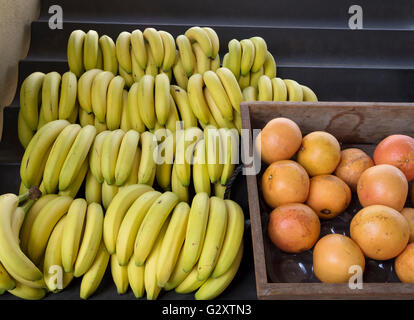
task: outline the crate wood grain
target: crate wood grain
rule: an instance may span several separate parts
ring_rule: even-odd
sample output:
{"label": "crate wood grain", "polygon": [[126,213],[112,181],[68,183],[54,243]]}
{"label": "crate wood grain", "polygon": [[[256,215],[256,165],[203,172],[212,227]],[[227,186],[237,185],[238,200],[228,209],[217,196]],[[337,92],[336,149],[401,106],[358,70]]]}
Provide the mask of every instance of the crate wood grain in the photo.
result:
{"label": "crate wood grain", "polygon": [[[414,136],[414,103],[389,103],[325,102],[310,103],[304,102],[243,102],[241,108],[243,129],[248,129],[250,133],[249,141],[250,151],[253,147],[252,129],[262,129],[269,120],[278,117],[286,117],[296,122],[302,130],[303,135],[313,131],[326,131],[334,135],[341,143],[354,144],[366,144],[373,145],[389,135],[397,133]],[[363,283],[363,289],[350,289],[347,284],[299,283],[273,283],[268,280],[264,240],[263,236],[265,231],[261,216],[260,198],[257,177],[251,175],[246,177],[247,181],[254,259],[257,293],[259,299],[414,299],[414,284],[406,284],[398,282],[380,283]]]}

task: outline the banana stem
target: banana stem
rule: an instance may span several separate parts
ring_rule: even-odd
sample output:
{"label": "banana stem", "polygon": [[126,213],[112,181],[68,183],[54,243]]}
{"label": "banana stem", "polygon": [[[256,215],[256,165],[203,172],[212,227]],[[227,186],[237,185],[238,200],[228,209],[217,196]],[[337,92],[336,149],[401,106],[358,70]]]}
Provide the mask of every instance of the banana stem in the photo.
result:
{"label": "banana stem", "polygon": [[41,197],[42,193],[37,186],[34,186],[30,188],[29,191],[21,195],[19,195],[19,204],[23,203],[24,202],[29,199],[32,200],[36,200]]}

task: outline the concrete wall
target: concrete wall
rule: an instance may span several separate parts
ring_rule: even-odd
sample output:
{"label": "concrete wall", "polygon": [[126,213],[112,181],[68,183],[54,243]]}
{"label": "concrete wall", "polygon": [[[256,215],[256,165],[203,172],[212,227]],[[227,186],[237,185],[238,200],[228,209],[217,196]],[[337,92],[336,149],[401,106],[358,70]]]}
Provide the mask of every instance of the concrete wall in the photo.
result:
{"label": "concrete wall", "polygon": [[11,103],[14,97],[17,88],[18,70],[18,62],[26,56],[30,45],[30,23],[38,18],[40,11],[40,0],[0,0],[0,81],[0,127],[2,130],[3,116],[3,108]]}

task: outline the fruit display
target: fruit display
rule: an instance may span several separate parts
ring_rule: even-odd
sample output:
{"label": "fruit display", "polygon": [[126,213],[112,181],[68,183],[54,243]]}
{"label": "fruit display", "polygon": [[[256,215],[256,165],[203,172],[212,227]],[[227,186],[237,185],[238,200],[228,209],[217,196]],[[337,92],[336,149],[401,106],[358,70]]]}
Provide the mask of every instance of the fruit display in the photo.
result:
{"label": "fruit display", "polygon": [[[292,272],[297,269],[300,275],[309,280],[301,282],[348,283],[358,268],[367,279],[372,279],[374,272],[382,272],[373,266],[386,264],[393,265],[395,279],[408,283],[413,283],[414,260],[412,252],[413,210],[410,206],[409,188],[413,138],[405,135],[393,135],[386,137],[371,149],[361,149],[354,146],[348,148],[337,140],[334,135],[324,131],[313,131],[303,135],[298,125],[290,119],[280,117],[269,120],[257,137],[255,143],[255,149],[260,154],[263,165],[259,182],[261,194],[265,204],[264,210],[270,212],[266,220],[266,233],[272,254],[277,251],[278,258],[272,257],[275,264],[269,266],[270,270],[275,267],[281,278],[280,272]],[[305,265],[309,264],[310,276]]]}

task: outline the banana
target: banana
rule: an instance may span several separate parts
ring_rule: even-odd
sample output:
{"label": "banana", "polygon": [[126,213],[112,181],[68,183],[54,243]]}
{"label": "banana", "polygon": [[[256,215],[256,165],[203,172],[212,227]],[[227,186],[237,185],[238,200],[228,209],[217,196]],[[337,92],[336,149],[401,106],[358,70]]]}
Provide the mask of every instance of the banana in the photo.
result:
{"label": "banana", "polygon": [[99,37],[98,33],[94,30],[89,30],[86,34],[84,39],[83,56],[83,62],[85,70],[90,70],[96,68],[97,64],[98,64],[99,48]]}
{"label": "banana", "polygon": [[115,196],[119,191],[119,188],[115,185],[110,185],[106,183],[106,181],[105,180],[102,184],[102,204],[105,209],[107,209]]}
{"label": "banana", "polygon": [[204,95],[208,105],[214,121],[209,120],[211,121],[208,122],[219,127],[230,128],[234,128],[233,122],[228,120],[223,117],[220,110],[214,100],[208,88],[204,88]]}
{"label": "banana", "polygon": [[272,101],[273,99],[273,94],[272,83],[269,77],[265,75],[263,75],[259,78],[258,85],[258,101]]}
{"label": "banana", "polygon": [[147,58],[148,56],[147,66],[145,70],[145,74],[148,75],[150,75],[154,77],[158,74],[158,67],[156,63],[155,59],[151,50],[150,46],[148,46],[146,47],[147,51]]}
{"label": "banana", "polygon": [[102,51],[103,59],[103,70],[106,71],[111,72],[113,76],[116,76],[118,71],[118,62],[116,54],[116,46],[114,42],[109,36],[105,35],[104,35],[100,37],[99,42],[100,47]]}
{"label": "banana", "polygon": [[94,124],[92,125],[94,125],[96,129],[97,135],[102,132],[108,130],[106,123],[101,123],[95,116],[94,120]]}
{"label": "banana", "polygon": [[64,272],[62,265],[61,248],[62,239],[62,235],[67,218],[66,216],[63,216],[56,225],[48,241],[46,249],[44,258],[43,267],[44,277],[45,283],[49,291],[55,293],[59,292],[69,285],[73,278],[73,273]]}
{"label": "banana", "polygon": [[286,79],[283,80],[286,86],[287,90],[287,97],[288,97],[287,101],[303,101],[303,91],[299,83],[294,80]]}
{"label": "banana", "polygon": [[138,184],[125,187],[118,192],[111,202],[106,212],[104,221],[103,236],[104,242],[107,249],[110,254],[115,253],[116,243],[119,231],[122,221],[127,211],[134,201],[140,196],[146,192],[154,190],[150,187],[145,185]]}
{"label": "banana", "polygon": [[27,200],[24,204],[24,205],[17,207],[15,211],[12,216],[11,225],[12,231],[15,237],[15,241],[19,244],[20,244],[20,240],[19,236],[22,225],[24,220],[27,213],[33,205],[35,201],[36,200]]}
{"label": "banana", "polygon": [[264,75],[264,70],[262,66],[257,72],[251,72],[250,77],[250,86],[252,86],[256,88],[257,90],[258,86],[258,82],[261,76]]}
{"label": "banana", "polygon": [[149,75],[145,75],[139,82],[138,91],[138,109],[140,113],[140,116],[146,127],[150,130],[154,129],[156,120],[155,114],[154,91],[154,83],[155,81],[153,76]]}
{"label": "banana", "polygon": [[219,182],[214,183],[214,195],[219,198],[221,199],[225,199],[225,196],[226,186],[221,184],[220,180]]}
{"label": "banana", "polygon": [[229,53],[227,53],[223,56],[222,67],[229,68]]}
{"label": "banana", "polygon": [[209,197],[207,193],[197,193],[193,198],[187,226],[185,241],[182,250],[183,258],[182,267],[185,272],[190,272],[197,262],[202,250],[207,224],[209,212]]}
{"label": "banana", "polygon": [[235,39],[232,39],[228,44],[228,55],[226,63],[226,65],[224,65],[224,60],[223,62],[223,66],[226,66],[233,73],[237,80],[239,78],[241,70],[241,62],[242,52],[241,45],[239,41]]}
{"label": "banana", "polygon": [[144,132],[145,130],[145,125],[141,118],[141,116],[139,111],[138,100],[138,89],[139,85],[138,83],[134,83],[131,87],[128,93],[128,107],[129,123],[131,127],[131,128],[140,133]]}
{"label": "banana", "polygon": [[139,147],[138,147],[136,151],[135,156],[133,162],[132,170],[128,178],[122,187],[128,186],[130,185],[137,184],[138,182],[138,173],[141,156],[141,151]]}
{"label": "banana", "polygon": [[96,69],[91,69],[82,74],[82,75],[79,79],[78,83],[77,84],[78,100],[81,108],[84,109],[87,113],[91,113],[93,111],[92,106],[91,94],[92,90],[92,85],[96,76],[101,73],[102,73],[102,70]]}
{"label": "banana", "polygon": [[213,45],[210,39],[210,35],[208,34],[206,30],[197,26],[189,28],[185,33],[185,36],[193,43],[198,43],[204,54],[209,58],[214,58],[213,51]]}
{"label": "banana", "polygon": [[182,62],[179,52],[177,52],[176,55],[176,59],[173,68],[172,68],[175,80],[179,87],[183,88],[185,90],[187,89],[188,79],[188,77],[183,65]]}
{"label": "banana", "polygon": [[61,78],[61,85],[60,98],[58,108],[58,119],[71,119],[74,113],[77,106],[76,105],[77,90],[78,84],[77,79],[75,74],[69,71],[63,74]]}
{"label": "banana", "polygon": [[34,220],[30,233],[28,244],[28,255],[35,263],[39,263],[47,244],[50,234],[57,223],[67,212],[72,202],[72,198],[67,196],[60,196],[48,202],[42,209]]}
{"label": "banana", "polygon": [[146,28],[143,33],[144,38],[148,43],[155,61],[157,67],[161,67],[163,63],[164,57],[164,48],[163,41],[159,33],[156,29],[152,28]]}
{"label": "banana", "polygon": [[241,90],[243,90],[250,85],[250,73],[248,73],[244,76],[245,75],[240,75],[239,80],[238,78],[238,83]]}
{"label": "banana", "polygon": [[158,286],[163,287],[168,281],[173,271],[179,255],[181,248],[184,243],[190,207],[186,202],[180,202],[175,208],[173,212],[161,246],[157,263],[156,277]]}
{"label": "banana", "polygon": [[86,35],[84,31],[80,30],[74,30],[70,35],[68,42],[67,49],[67,58],[70,71],[74,73],[79,78],[84,71],[83,53],[84,49],[84,40]]}
{"label": "banana", "polygon": [[228,271],[219,277],[217,278],[209,278],[198,290],[195,295],[196,300],[209,300],[213,299],[222,293],[228,286],[234,278],[239,268],[242,259],[243,251],[243,242],[238,250],[237,255]]}
{"label": "banana", "polygon": [[15,288],[16,287],[16,283],[14,279],[9,275],[3,265],[0,262],[0,290],[5,291],[11,290]]}
{"label": "banana", "polygon": [[79,122],[82,127],[84,127],[88,125],[94,126],[95,122],[95,117],[93,113],[89,113],[89,115],[84,109],[80,108],[79,113]]}
{"label": "banana", "polygon": [[95,68],[102,70],[103,70],[104,66],[103,61],[103,53],[101,48],[99,44],[99,38],[98,40],[98,51],[97,62]]}
{"label": "banana", "polygon": [[271,78],[273,90],[273,101],[287,101],[287,88],[285,82],[280,78],[273,78],[272,80]]}
{"label": "banana", "polygon": [[121,118],[120,129],[121,129],[125,132],[126,132],[133,129],[132,128],[130,125],[129,119],[128,104],[128,91],[124,89],[123,91],[122,102],[122,113]]}
{"label": "banana", "polygon": [[111,131],[104,131],[98,134],[97,134],[93,143],[89,157],[89,164],[90,170],[98,182],[101,184],[104,180],[101,169],[101,161],[102,155],[103,145],[105,138],[110,132]]}
{"label": "banana", "polygon": [[92,203],[88,205],[86,216],[86,220],[83,235],[78,254],[76,260],[74,268],[74,276],[79,277],[85,274],[89,269],[92,265],[95,258],[98,252],[102,237],[103,224],[104,216],[102,208],[98,203]]}
{"label": "banana", "polygon": [[116,250],[118,262],[121,266],[126,266],[131,259],[130,259],[133,254],[135,241],[138,231],[143,220],[148,211],[153,204],[161,195],[161,193],[157,191],[148,191],[137,198],[130,207],[126,213],[120,226],[116,244]]}
{"label": "banana", "polygon": [[170,106],[170,113],[167,119],[167,121],[165,125],[166,131],[167,129],[168,134],[172,134],[176,132],[178,130],[182,128],[183,123],[180,119],[176,104],[171,94],[169,94]]}
{"label": "banana", "polygon": [[202,29],[206,32],[211,42],[212,46],[212,54],[211,58],[214,59],[216,58],[219,52],[219,39],[217,34],[214,29],[213,29],[209,27],[203,27]]}
{"label": "banana", "polygon": [[119,150],[118,155],[116,162],[115,173],[115,182],[117,186],[122,186],[126,181],[130,175],[132,171],[136,152],[137,152],[139,139],[139,133],[134,130],[128,130],[123,137]]}
{"label": "banana", "polygon": [[231,200],[224,200],[226,206],[228,217],[228,221],[226,234],[224,239],[222,248],[212,275],[213,278],[218,278],[227,272],[232,265],[237,256],[238,252],[238,248],[242,245],[243,240],[244,226],[244,214],[242,208],[235,202]]}
{"label": "banana", "polygon": [[90,170],[89,170],[87,174],[85,185],[85,198],[88,204],[90,204],[94,202],[97,203],[101,203],[102,199],[102,187]]}
{"label": "banana", "polygon": [[142,222],[138,231],[134,246],[134,259],[137,266],[142,265],[145,261],[150,253],[156,241],[156,238],[169,215],[178,202],[178,196],[171,192],[166,192],[161,195],[148,211],[143,221]]}
{"label": "banana", "polygon": [[116,48],[116,55],[118,62],[119,66],[123,68],[127,73],[131,73],[132,71],[131,58],[130,50],[131,42],[131,33],[130,33],[126,31],[122,31],[118,36],[116,40],[115,46]]}
{"label": "banana", "polygon": [[192,48],[196,58],[197,69],[198,73],[203,74],[207,71],[212,69],[211,68],[211,63],[210,58],[206,55],[198,42],[194,42],[192,45]]}
{"label": "banana", "polygon": [[[252,86],[247,86],[243,91],[243,95],[244,101],[256,101],[257,99],[257,90],[256,88]],[[274,91],[274,85],[273,87],[273,93]],[[273,83],[273,78],[272,81]]]}
{"label": "banana", "polygon": [[46,190],[48,194],[56,193],[58,186],[60,173],[66,158],[75,140],[81,129],[80,125],[76,124],[71,124],[64,128],[57,138],[52,148],[46,163],[43,175],[43,183]]}
{"label": "banana", "polygon": [[125,72],[127,71],[120,66],[119,67],[119,73],[121,77],[125,80],[125,86],[128,88],[130,88],[135,81],[133,75],[131,71],[131,73]]}
{"label": "banana", "polygon": [[[208,71],[203,74],[203,79],[206,86],[210,92],[213,98],[220,110],[224,118],[230,121],[233,120],[233,116],[232,105],[231,101],[228,96],[224,87],[218,76],[214,71]],[[229,79],[226,77],[227,81]],[[238,103],[235,101],[236,105]],[[234,107],[237,108],[237,105]],[[227,82],[228,84],[231,82]]]}
{"label": "banana", "polygon": [[18,136],[19,140],[24,148],[28,148],[27,147],[34,135],[34,133],[27,124],[21,111],[18,114]]}
{"label": "banana", "polygon": [[126,266],[120,266],[118,263],[118,259],[116,254],[112,254],[110,260],[111,272],[113,280],[117,289],[117,293],[121,295],[127,292],[129,286],[128,273],[128,267]]}
{"label": "banana", "polygon": [[128,274],[129,284],[136,298],[142,298],[145,292],[145,285],[144,281],[145,273],[145,266],[136,266],[134,261],[135,260],[131,259],[128,265],[128,270],[127,268]]}
{"label": "banana", "polygon": [[164,141],[160,143],[157,149],[158,153],[156,173],[156,178],[159,186],[166,191],[171,190],[171,184],[172,168],[174,160],[175,149],[174,142],[174,136],[170,134]]}
{"label": "banana", "polygon": [[107,184],[111,185],[115,183],[115,174],[117,159],[119,151],[123,138],[125,134],[123,130],[119,129],[111,132],[105,136],[104,141],[102,146],[101,157],[101,168],[102,176],[107,183]]}
{"label": "banana", "polygon": [[253,43],[250,39],[244,39],[240,41],[241,49],[241,65],[240,69],[241,75],[245,76],[245,75],[249,74],[254,62],[255,56],[255,47]]}
{"label": "banana", "polygon": [[222,247],[224,238],[226,233],[227,223],[227,215],[226,206],[223,200],[217,197],[211,197],[209,205],[209,216],[204,243],[197,266],[197,278],[200,282],[207,279],[213,271]]}
{"label": "banana", "polygon": [[211,59],[210,65],[210,69],[215,72],[219,67],[220,69],[220,56],[217,54],[215,58],[212,61]]}
{"label": "banana", "polygon": [[61,170],[59,176],[59,190],[64,190],[68,188],[70,184],[74,181],[82,165],[85,161],[96,135],[96,127],[89,125],[82,128],[77,135],[75,140],[72,145],[64,162]]}
{"label": "banana", "polygon": [[197,126],[197,119],[192,110],[187,92],[183,89],[175,85],[170,85],[170,92],[179,110],[185,129]]}
{"label": "banana", "polygon": [[101,282],[106,270],[109,260],[110,256],[105,247],[104,243],[101,242],[98,252],[90,269],[84,274],[81,282],[80,291],[80,296],[82,299],[86,299],[90,297],[96,290]]}
{"label": "banana", "polygon": [[[131,53],[132,59],[131,57],[132,69],[132,77],[134,81],[135,82],[139,82],[144,75],[145,75],[146,67],[145,65],[145,68],[142,68],[138,62],[133,49],[131,49]],[[146,48],[145,47],[142,49],[146,51]],[[130,88],[132,85],[131,83],[131,85]]]}
{"label": "banana", "polygon": [[170,83],[167,74],[158,74],[155,78],[155,111],[158,122],[161,125],[165,125],[166,122],[170,113]]}
{"label": "banana", "polygon": [[30,187],[38,183],[39,169],[45,161],[47,153],[56,138],[65,127],[69,125],[69,122],[65,120],[57,120],[45,124],[34,136],[26,149],[21,162],[20,172],[21,178],[26,187]]}
{"label": "banana", "polygon": [[44,108],[40,108],[39,112],[39,116],[37,130],[38,131],[47,123],[44,117]]}
{"label": "banana", "polygon": [[180,181],[177,174],[176,164],[175,162],[172,168],[171,179],[171,189],[178,197],[180,202],[188,202],[189,200],[189,188],[183,185]]}
{"label": "banana", "polygon": [[80,108],[77,102],[75,102],[75,107],[74,107],[72,112],[68,119],[67,120],[72,124],[73,124],[77,123],[79,110]]}
{"label": "banana", "polygon": [[275,78],[277,73],[276,64],[275,60],[272,54],[268,51],[267,50],[265,61],[263,66],[264,70],[264,74],[268,76],[271,79]]}
{"label": "banana", "polygon": [[106,121],[107,126],[109,130],[114,130],[119,129],[121,121],[122,110],[123,102],[123,92],[125,85],[125,80],[120,76],[115,76],[111,81],[108,87],[107,98]]}
{"label": "banana", "polygon": [[206,153],[206,158],[208,171],[211,183],[215,183],[219,181],[221,177],[223,169],[224,157],[223,150],[223,146],[218,129],[210,125],[205,128],[204,133],[204,137]]}
{"label": "banana", "polygon": [[229,130],[224,128],[220,128],[219,131],[223,146],[223,151],[225,155],[224,163],[223,165],[223,169],[220,181],[223,186],[226,186],[228,181],[231,177],[234,171],[235,165],[238,161],[239,151],[239,132],[235,129],[231,129]]}
{"label": "banana", "polygon": [[221,68],[217,69],[216,73],[222,84],[229,99],[231,103],[231,104],[236,111],[240,113],[240,104],[243,100],[243,96],[240,88],[236,79],[230,70],[226,68]]}
{"label": "banana", "polygon": [[20,233],[20,245],[23,252],[27,253],[27,249],[31,230],[33,223],[43,207],[47,205],[51,201],[57,198],[59,196],[55,194],[51,194],[49,195],[45,195],[38,199],[30,209],[26,215],[21,228]]}
{"label": "banana", "polygon": [[155,135],[148,131],[141,134],[141,144],[142,148],[141,159],[138,174],[138,183],[143,184],[149,184],[152,178],[156,171],[156,165],[155,161],[157,156],[157,141]]}
{"label": "banana", "polygon": [[[188,84],[187,91],[188,97],[190,104],[192,110],[197,119],[202,123],[207,124],[209,123],[209,109],[204,97],[203,91],[204,83],[204,77],[200,74],[195,74],[190,77]],[[205,76],[208,72],[203,75]]]}
{"label": "banana", "polygon": [[39,300],[43,298],[46,294],[46,290],[42,288],[33,288],[25,285],[21,283],[17,282],[16,285],[14,289],[7,291],[17,297],[27,300]]}
{"label": "banana", "polygon": [[175,292],[182,294],[187,294],[192,292],[198,289],[206,280],[198,280],[198,276],[197,267],[194,267],[188,274],[184,280],[175,288]]}
{"label": "banana", "polygon": [[208,170],[206,164],[205,147],[205,143],[203,139],[197,143],[195,147],[193,167],[193,179],[194,189],[196,193],[206,192],[209,196],[211,192],[210,178],[209,180]]}
{"label": "banana", "polygon": [[68,273],[73,272],[73,268],[79,249],[84,222],[86,214],[87,206],[87,202],[83,199],[79,198],[72,201],[71,205],[68,210],[65,221],[65,225],[63,229],[61,250],[62,260],[62,264],[64,271]]}
{"label": "banana", "polygon": [[88,171],[88,162],[86,159],[81,165],[81,166],[74,179],[70,185],[64,190],[60,190],[58,194],[64,196],[68,196],[72,198],[74,198],[77,196],[80,189],[83,184],[84,181]]}
{"label": "banana", "polygon": [[23,82],[21,86],[20,93],[20,110],[26,123],[31,130],[36,131],[38,127],[39,117],[39,107],[41,103],[41,91],[45,74],[41,72],[34,72],[27,77]]}
{"label": "banana", "polygon": [[136,61],[140,67],[140,68],[145,70],[145,69],[147,65],[147,52],[144,37],[142,33],[138,28],[131,33],[131,35],[130,39],[131,43],[132,51]]}
{"label": "banana", "polygon": [[255,55],[254,62],[250,71],[254,73],[259,71],[263,66],[265,62],[266,58],[267,50],[267,45],[264,39],[258,36],[256,36],[249,39],[253,42],[255,49]]}
{"label": "banana", "polygon": [[169,33],[165,31],[159,31],[159,34],[163,42],[164,54],[162,66],[162,70],[167,73],[173,67],[176,57],[176,50],[175,41],[172,35]]}
{"label": "banana", "polygon": [[145,288],[147,295],[147,300],[156,300],[161,290],[157,283],[157,270],[158,260],[162,243],[169,223],[169,218],[167,218],[155,240],[154,247],[149,255],[145,264],[144,273],[144,282]]}
{"label": "banana", "polygon": [[179,51],[180,59],[182,63],[183,68],[186,73],[187,77],[189,77],[193,74],[196,67],[196,59],[192,49],[191,43],[187,36],[183,35],[179,35],[176,39],[176,43]]}
{"label": "banana", "polygon": [[96,118],[101,122],[106,122],[107,102],[107,97],[108,87],[111,81],[114,77],[113,73],[109,71],[103,71],[105,72],[98,73],[95,77],[92,83],[91,92],[91,103],[93,112]]}
{"label": "banana", "polygon": [[318,99],[315,93],[309,87],[302,85],[301,86],[303,93],[303,101],[317,102],[318,100]]}
{"label": "banana", "polygon": [[42,105],[41,107],[44,111],[43,115],[46,122],[50,122],[58,119],[59,95],[60,91],[61,75],[56,72],[51,72],[46,74],[43,81],[42,92]]}

